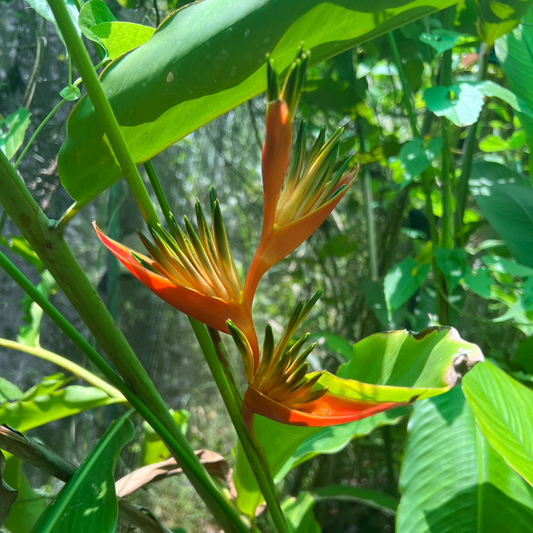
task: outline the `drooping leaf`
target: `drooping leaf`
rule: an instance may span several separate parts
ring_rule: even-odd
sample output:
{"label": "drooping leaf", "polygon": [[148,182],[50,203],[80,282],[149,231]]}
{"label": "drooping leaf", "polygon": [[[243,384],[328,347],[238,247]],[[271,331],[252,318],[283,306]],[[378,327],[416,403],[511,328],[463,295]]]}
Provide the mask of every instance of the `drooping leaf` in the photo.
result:
{"label": "drooping leaf", "polygon": [[95,387],[86,387],[73,385],[62,388],[65,382],[61,374],[45,379],[38,385],[33,387],[17,400],[0,404],[0,424],[6,424],[22,432],[45,424],[52,421],[76,414],[85,410],[118,402],[118,398],[111,398],[103,391]]}
{"label": "drooping leaf", "polygon": [[464,127],[473,124],[477,121],[483,106],[484,98],[482,93],[473,86],[465,84],[450,87],[436,86],[426,89],[424,93],[424,100],[428,109],[436,115],[440,117],[444,116],[457,126]]}
{"label": "drooping leaf", "polygon": [[23,144],[25,133],[29,125],[31,113],[28,110],[21,108],[6,118],[3,127],[0,131],[0,149],[5,154],[8,159],[12,158]]}
{"label": "drooping leaf", "polygon": [[488,361],[483,364],[470,376],[466,376],[462,386],[469,404],[474,412],[478,424],[484,436],[495,450],[504,458],[506,462],[528,482],[533,485],[533,414],[529,408],[533,401],[533,392]]}
{"label": "drooping leaf", "polygon": [[479,207],[491,225],[498,233],[518,262],[529,267],[533,267],[533,189],[523,176],[505,166],[492,162],[480,161],[473,164],[470,183],[470,189]]}
{"label": "drooping leaf", "polygon": [[465,400],[460,388],[456,388],[444,395],[415,403],[410,423],[404,459],[400,479],[400,489],[403,493],[397,515],[396,532],[401,533],[450,533],[456,531],[463,533],[527,533],[530,529],[533,517],[533,490],[504,461],[481,434],[476,426],[474,416]]}
{"label": "drooping leaf", "polygon": [[135,434],[134,426],[128,418],[132,413],[128,413],[113,423],[92,451],[58,495],[56,500],[49,506],[40,518],[34,529],[34,533],[70,533],[79,529],[81,523],[86,531],[97,531],[101,533],[114,533],[116,529],[118,516],[118,505],[113,477],[116,461],[116,457],[123,446],[132,440]]}
{"label": "drooping leaf", "polygon": [[[530,88],[533,83],[533,11],[529,10],[522,22],[512,32],[496,40],[495,47],[496,54],[504,71],[512,92],[527,105],[529,110],[533,110],[533,94]],[[527,114],[517,113],[521,123],[528,137],[530,144],[533,137],[533,120]]]}
{"label": "drooping leaf", "polygon": [[0,450],[0,527],[2,527],[8,519],[11,507],[17,498],[18,492],[6,483],[3,478],[3,472],[4,474],[6,460],[2,452]]}
{"label": "drooping leaf", "polygon": [[340,485],[333,486],[321,487],[313,490],[312,494],[315,501],[328,500],[332,500],[340,502],[359,503],[379,510],[394,517],[399,503],[399,499],[376,490]]}
{"label": "drooping leaf", "polygon": [[[167,18],[145,45],[116,60],[103,72],[102,81],[136,164],[144,162],[209,121],[265,90],[266,84],[266,54],[270,53],[278,72],[283,72],[294,59],[301,44],[312,51],[312,61],[316,63],[352,48],[359,43],[452,4],[454,0],[411,0],[400,3],[384,0],[362,3],[358,0],[346,0],[340,3],[325,3],[320,0],[294,0],[290,2],[279,0],[211,0],[191,4]],[[83,97],[69,117],[67,139],[59,154],[58,166],[62,184],[77,202],[84,204],[118,180],[122,174],[88,98]]]}
{"label": "drooping leaf", "polygon": [[489,47],[493,45],[496,39],[503,35],[510,32],[517,26],[521,19],[527,12],[533,1],[531,0],[501,0],[497,1],[487,0],[475,0],[479,6],[478,34],[481,40],[485,42]]}

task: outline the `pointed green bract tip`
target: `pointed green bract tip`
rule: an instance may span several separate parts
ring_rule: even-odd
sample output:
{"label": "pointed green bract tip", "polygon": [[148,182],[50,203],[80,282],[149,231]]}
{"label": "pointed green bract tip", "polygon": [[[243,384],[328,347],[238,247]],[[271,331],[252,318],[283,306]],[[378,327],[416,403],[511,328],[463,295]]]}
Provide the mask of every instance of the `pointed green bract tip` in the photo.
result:
{"label": "pointed green bract tip", "polygon": [[279,82],[277,74],[273,67],[272,61],[268,58],[267,65],[267,100],[269,104],[279,99]]}

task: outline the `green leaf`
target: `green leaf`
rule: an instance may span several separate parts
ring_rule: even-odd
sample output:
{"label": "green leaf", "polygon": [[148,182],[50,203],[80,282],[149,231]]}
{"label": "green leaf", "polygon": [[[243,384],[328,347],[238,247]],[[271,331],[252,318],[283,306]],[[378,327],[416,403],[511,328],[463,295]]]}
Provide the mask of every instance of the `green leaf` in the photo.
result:
{"label": "green leaf", "polygon": [[520,98],[512,91],[492,81],[478,81],[474,82],[461,82],[461,85],[464,84],[470,85],[474,87],[486,97],[497,97],[511,106],[514,110],[522,113],[530,118],[533,118],[533,112],[525,101]]}
{"label": "green leaf", "polygon": [[0,148],[9,160],[14,156],[23,143],[26,131],[29,125],[31,113],[27,110],[22,108],[7,117],[3,128],[0,132]]}
{"label": "green leaf", "polygon": [[494,283],[489,270],[482,268],[477,270],[475,276],[470,269],[467,269],[464,276],[464,280],[468,288],[483,298],[488,299],[491,297],[491,285]]}
{"label": "green leaf", "polygon": [[515,262],[498,256],[482,256],[482,262],[489,267],[491,271],[522,277],[528,277],[533,276],[533,269],[526,267]]}
{"label": "green leaf", "polygon": [[[530,10],[524,18],[522,23],[510,33],[498,39],[495,44],[495,50],[499,61],[503,68],[510,87],[514,94],[526,104],[529,110],[533,110],[533,93],[530,89],[533,85],[533,11]],[[530,144],[533,137],[533,119],[524,113],[517,113],[520,121],[529,139]]]}
{"label": "green leaf", "polygon": [[0,404],[0,424],[6,424],[22,432],[62,418],[67,417],[92,408],[117,403],[118,399],[109,397],[106,393],[95,387],[86,387],[73,385],[61,389],[65,382],[63,379],[45,379],[42,383],[29,390],[19,399],[9,403]]}
{"label": "green leaf", "polygon": [[420,265],[413,257],[408,257],[390,269],[384,279],[384,290],[385,298],[389,312],[389,320],[392,320],[392,314],[411,298],[426,279],[429,273],[430,265]]}
{"label": "green leaf", "polygon": [[311,343],[317,342],[319,346],[324,346],[339,355],[346,360],[350,360],[353,352],[353,344],[338,335],[331,333],[316,333],[309,336],[308,342]]}
{"label": "green leaf", "polygon": [[495,450],[502,456],[512,469],[519,473],[529,484],[533,484],[533,414],[530,407],[533,403],[533,392],[501,370],[488,362],[483,363],[471,376],[465,376],[463,383],[463,389],[469,404],[474,412],[479,427],[484,436]]}
{"label": "green leaf", "polygon": [[331,256],[338,257],[344,257],[358,250],[358,245],[356,241],[350,239],[348,235],[339,234],[329,240],[319,253],[320,260]]}
{"label": "green leaf", "polygon": [[519,346],[511,361],[515,365],[519,366],[521,370],[533,375],[533,337],[529,337],[522,342]]}
{"label": "green leaf", "polygon": [[129,418],[131,411],[111,425],[105,434],[58,495],[57,499],[48,507],[35,526],[34,533],[70,533],[78,530],[81,523],[85,531],[98,531],[98,533],[114,533],[116,529],[118,516],[118,506],[113,475],[118,454],[122,447],[133,439],[135,432],[134,427]]}
{"label": "green leaf", "polygon": [[6,402],[9,402],[20,399],[24,394],[17,386],[12,383],[1,377],[0,378],[0,405]]}
{"label": "green leaf", "polygon": [[447,282],[450,294],[455,289],[467,270],[467,264],[466,260],[467,256],[467,252],[463,249],[444,249],[434,245],[433,249],[437,265],[443,274]]}
{"label": "green leaf", "polygon": [[372,311],[384,329],[391,329],[389,319],[386,299],[385,298],[384,290],[382,284],[369,278],[364,278],[359,282],[359,287],[365,296],[365,300],[368,306]]}
{"label": "green leaf", "polygon": [[427,44],[436,50],[436,57],[439,57],[444,52],[452,49],[457,45],[475,41],[475,38],[452,31],[447,30],[437,29],[430,33],[422,32],[419,37],[420,41]]}
{"label": "green leaf", "polygon": [[11,237],[9,240],[4,237],[0,237],[0,243],[8,247],[15,253],[23,258],[32,265],[36,266],[40,273],[44,270],[44,266],[42,262],[35,252],[31,247],[25,238],[21,236],[22,237]]}
{"label": "green leaf", "polygon": [[[337,453],[346,447],[354,438],[361,437],[370,433],[377,427],[397,423],[407,411],[407,407],[378,414],[356,422],[323,428],[299,427],[281,424],[258,415],[254,415],[254,428],[259,439],[263,444],[270,468],[271,473],[277,482],[281,481],[291,469],[321,454],[332,454]],[[242,512],[252,515],[263,500],[260,491],[240,443],[236,445],[236,463],[233,477],[237,491],[237,503]]]}
{"label": "green leaf", "polygon": [[398,510],[396,532],[401,533],[449,533],[453,532],[470,533],[525,533],[530,531],[533,518],[533,491],[504,461],[491,447],[476,426],[473,414],[459,387],[444,395],[415,404],[411,418],[400,479],[400,489],[403,494]]}
{"label": "green leaf", "polygon": [[412,181],[416,176],[420,175],[427,170],[440,153],[443,145],[442,137],[429,139],[427,146],[424,145],[424,141],[420,138],[416,138],[404,144],[400,151],[400,160],[404,169],[404,181],[403,185]]}
{"label": "green leaf", "polygon": [[379,510],[394,517],[399,503],[399,499],[376,490],[340,485],[335,486],[322,487],[313,490],[312,494],[315,501],[330,500],[341,502],[362,504]]}
{"label": "green leaf", "polygon": [[434,328],[426,329],[415,335],[404,330],[374,334],[362,340],[354,345],[354,353],[351,361],[341,366],[338,373],[340,377],[366,383],[401,388],[404,401],[410,401],[413,396],[428,397],[443,393],[456,383],[459,378],[457,365],[464,365],[470,367],[483,359],[483,355],[477,345],[462,340],[455,328]]}
{"label": "green leaf", "polygon": [[117,20],[103,0],[91,0],[82,5],[78,18],[78,25],[83,35],[92,41],[100,43],[98,35],[97,35],[92,32],[92,28],[102,23],[116,22]]}
{"label": "green leaf", "polygon": [[[159,436],[150,425],[145,422],[143,424],[143,438],[141,452],[141,462],[143,466],[153,464],[168,459],[171,455],[169,450]],[[182,433],[186,435],[190,417],[190,413],[185,410],[172,411],[172,416],[180,428]]]}
{"label": "green leaf", "polygon": [[[40,16],[51,22],[54,26],[58,36],[66,47],[66,45],[58,25],[51,9],[47,1],[48,0],[25,0]],[[77,21],[78,11],[74,0],[66,0],[67,10],[76,28],[77,28]]]}
{"label": "green leaf", "polygon": [[479,207],[491,225],[498,233],[518,262],[529,267],[533,267],[533,189],[522,175],[500,164],[483,161],[477,161],[472,168],[470,183],[470,189]]}
{"label": "green leaf", "polygon": [[80,90],[77,86],[73,85],[71,85],[66,87],[60,91],[60,96],[64,99],[68,101],[73,101],[77,100],[80,96],[81,95]]}
{"label": "green leaf", "polygon": [[291,533],[321,533],[322,529],[316,520],[313,510],[315,503],[313,496],[308,492],[300,492],[297,498],[291,497],[284,500],[281,504],[281,508],[286,519]]}
{"label": "green leaf", "polygon": [[18,492],[7,484],[3,479],[3,475],[5,468],[6,460],[2,452],[0,450],[0,528],[4,525],[8,518],[11,508],[11,507],[17,498]]}
{"label": "green leaf", "polygon": [[[43,312],[41,308],[26,294],[22,299],[24,314],[23,320],[28,324],[20,327],[17,339],[19,343],[29,346],[36,347],[40,346],[40,329]],[[48,271],[44,271],[41,277],[42,281],[37,286],[37,290],[47,299],[57,289],[57,285],[54,279]]]}
{"label": "green leaf", "polygon": [[488,135],[481,140],[479,144],[479,148],[484,152],[490,153],[495,152],[505,151],[510,149],[509,143],[505,140],[495,135]]}
{"label": "green leaf", "polygon": [[513,30],[518,24],[521,18],[525,15],[532,4],[533,0],[502,0],[498,1],[488,0],[476,0],[479,6],[479,13],[478,32],[480,39],[486,43],[488,47],[492,46],[499,37]]}
{"label": "green leaf", "polygon": [[400,407],[390,411],[386,411],[361,420],[342,425],[326,427],[306,438],[289,458],[276,475],[276,481],[281,481],[291,469],[310,460],[319,455],[324,454],[328,455],[337,453],[343,450],[352,440],[368,435],[377,428],[386,425],[395,425],[405,416],[409,413],[409,407]]}
{"label": "green leaf", "polygon": [[424,92],[424,100],[428,109],[436,115],[440,117],[444,116],[457,126],[464,127],[473,124],[477,121],[483,106],[484,100],[484,96],[478,89],[467,84],[463,84],[450,87],[437,86],[428,88]]}
{"label": "green leaf", "polygon": [[14,456],[10,456],[7,460],[6,467],[4,471],[4,478],[7,483],[18,491],[18,495],[17,499],[11,507],[8,520],[6,522],[5,527],[12,533],[31,533],[35,523],[47,507],[47,502],[45,498],[34,490],[23,471],[23,461]]}
{"label": "green leaf", "polygon": [[[136,163],[142,163],[210,121],[266,89],[266,55],[270,54],[277,70],[283,73],[294,59],[302,42],[312,51],[311,58],[315,64],[413,20],[454,4],[453,0],[408,0],[398,3],[382,0],[361,4],[360,0],[347,0],[342,3],[302,0],[283,2],[279,0],[217,0],[190,4],[167,18],[146,44],[118,59],[106,68],[101,81]],[[70,115],[67,139],[59,154],[58,167],[62,184],[77,202],[85,204],[120,178],[122,174],[88,97],[83,97]]]}

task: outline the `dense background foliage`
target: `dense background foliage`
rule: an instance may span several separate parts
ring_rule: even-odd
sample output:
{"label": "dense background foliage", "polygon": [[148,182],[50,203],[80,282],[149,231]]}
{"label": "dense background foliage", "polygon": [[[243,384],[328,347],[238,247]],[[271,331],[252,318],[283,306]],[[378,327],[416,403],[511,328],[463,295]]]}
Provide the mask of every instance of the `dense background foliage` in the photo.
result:
{"label": "dense background foliage", "polygon": [[[268,320],[278,332],[297,301],[324,287],[326,293],[305,324],[319,344],[310,360],[314,368],[334,370],[350,356],[352,343],[378,331],[405,328],[414,332],[438,323],[437,305],[447,305],[450,323],[497,364],[528,387],[532,380],[533,280],[532,230],[533,194],[527,180],[532,113],[526,104],[533,98],[527,76],[533,66],[531,52],[523,58],[514,48],[521,32],[531,31],[527,22],[486,52],[477,35],[479,8],[474,1],[462,0],[447,16],[440,12],[373,39],[309,69],[297,119],[305,120],[311,133],[345,127],[340,157],[354,156],[364,167],[346,198],[307,243],[270,271],[259,289],[255,312],[258,324]],[[478,435],[471,411],[458,389],[433,401],[426,400],[409,412],[390,417],[382,428],[359,429],[333,454],[320,455],[290,471],[281,485],[284,497],[335,485],[379,491],[396,501],[404,493],[397,523],[388,505],[365,505],[365,498],[316,498],[314,514],[323,532],[450,531],[453,518],[459,531],[469,531],[476,515],[463,504],[481,495],[480,486],[486,483],[482,531],[522,531],[533,514],[533,492]],[[170,407],[189,411],[188,435],[195,449],[204,448],[222,454],[233,466],[232,449],[236,438],[200,350],[195,344],[185,317],[139,285],[99,244],[89,224],[94,218],[120,241],[140,249],[135,229],[143,222],[125,182],[121,180],[86,207],[69,223],[65,236]],[[229,238],[239,271],[246,272],[255,249],[262,217],[260,167],[265,102],[262,94],[197,130],[153,159],[175,215],[193,214],[195,197],[206,200],[208,188],[214,186],[222,202]],[[31,111],[26,141],[59,100],[59,93],[68,83],[68,66],[63,45],[52,25],[21,0],[2,3],[0,42],[0,111],[6,117],[24,106]],[[45,126],[18,168],[48,217],[59,218],[71,202],[57,175],[57,153],[65,139],[65,123],[73,104],[67,102]],[[151,509],[167,527],[192,533],[217,530],[184,477],[172,477],[143,488],[128,498]],[[77,466],[122,408],[110,404],[41,426],[28,432]],[[424,193],[424,179],[434,183],[431,208],[439,224],[458,210],[456,193],[451,206],[443,196],[443,180],[459,192],[469,143],[473,149],[473,164],[463,224],[456,224],[451,246],[427,248],[432,233]],[[0,270],[0,338],[11,339],[28,334],[22,328],[33,320],[22,291]],[[52,364],[0,346],[0,375],[25,391],[58,370]],[[108,4],[116,19],[155,26],[182,3],[141,0],[133,5]],[[477,476],[477,460],[515,487],[504,495],[517,526],[501,530],[490,513],[501,487]],[[17,227],[3,215],[0,222],[2,247],[34,283],[42,281],[37,262],[23,260]],[[45,316],[40,331],[40,345],[85,366],[89,364]],[[57,481],[26,465],[23,470],[35,492],[28,498],[35,513],[60,489]],[[136,418],[136,437],[121,456],[117,472],[122,475],[142,465],[148,432]],[[87,336],[88,332],[64,296],[52,288],[53,303]],[[441,53],[452,49],[453,84],[442,93],[434,92],[443,82]],[[441,294],[429,267],[433,258],[447,282],[449,293]],[[483,78],[515,91],[516,95],[470,84]],[[450,154],[447,173],[442,170],[442,152]],[[514,197],[501,183],[522,187]],[[12,533],[29,531],[31,527],[13,526]],[[521,65],[507,64],[509,56],[525,62]],[[424,518],[425,499],[434,498]],[[238,355],[233,349],[230,353],[238,368]],[[424,483],[416,484],[425,475],[432,494]],[[453,122],[444,124],[442,114]]]}

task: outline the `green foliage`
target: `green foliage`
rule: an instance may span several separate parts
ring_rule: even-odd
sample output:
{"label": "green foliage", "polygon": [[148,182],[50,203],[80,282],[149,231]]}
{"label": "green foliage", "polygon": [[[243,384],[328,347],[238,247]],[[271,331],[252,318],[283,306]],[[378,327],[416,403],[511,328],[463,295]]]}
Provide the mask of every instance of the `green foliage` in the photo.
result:
{"label": "green foliage", "polygon": [[314,516],[313,509],[315,501],[312,495],[307,492],[301,492],[297,498],[289,497],[281,505],[284,515],[288,521],[291,533],[321,533],[322,529]]}
{"label": "green foliage", "polygon": [[3,476],[6,462],[5,458],[2,452],[0,452],[0,528],[4,525],[9,516],[11,507],[17,498],[18,492],[6,483]]}
{"label": "green foliage", "polygon": [[[141,463],[143,466],[153,464],[167,459],[171,456],[170,452],[157,433],[145,421],[143,424],[143,437],[141,453]],[[190,417],[190,413],[185,410],[172,411],[172,416],[180,428],[182,433],[186,435]]]}
{"label": "green foliage", "polygon": [[479,207],[490,223],[498,233],[519,263],[533,268],[533,190],[527,180],[523,176],[507,167],[496,163],[481,161],[475,164],[472,169],[471,186],[471,191]]}
{"label": "green foliage", "polygon": [[103,46],[106,51],[106,58],[112,60],[144,44],[151,38],[155,31],[155,29],[148,26],[124,22],[118,22],[105,3],[101,0],[91,0],[84,4],[80,12],[78,22],[81,31],[87,38]]}
{"label": "green foliage", "polygon": [[497,38],[510,32],[517,26],[521,18],[525,15],[532,4],[532,0],[501,0],[497,2],[490,0],[476,0],[480,9],[480,15],[478,23],[478,31],[480,39],[489,46],[493,45]]}
{"label": "green foliage", "polygon": [[504,458],[506,462],[530,484],[533,484],[533,419],[531,411],[528,407],[533,403],[533,392],[487,361],[478,368],[470,375],[465,376],[463,383],[463,389],[466,397],[476,417],[477,422],[484,436],[495,450]]}
{"label": "green foliage", "polygon": [[[447,0],[412,0],[392,9],[387,1],[377,0],[367,10],[359,8],[358,1],[350,0],[346,6],[299,0],[284,4],[284,16],[279,17],[279,0],[239,0],[238,2],[194,3],[168,17],[148,43],[114,62],[103,74],[102,82],[135,162],[139,165],[206,123],[265,89],[265,57],[269,52],[277,70],[282,73],[294,59],[295,52],[303,41],[312,52],[312,61],[316,63],[350,48],[361,42],[451,3]],[[58,166],[62,184],[78,203],[85,204],[120,178],[122,174],[88,98],[82,98],[69,118],[67,139],[59,154]],[[381,23],[376,15],[387,9],[387,22]]]}
{"label": "green foliage", "polygon": [[456,531],[463,533],[525,533],[529,531],[533,515],[533,490],[504,461],[481,434],[476,426],[474,416],[459,387],[444,395],[415,404],[410,424],[400,481],[402,496],[397,516],[397,533],[442,533]]}
{"label": "green foliage", "polygon": [[325,347],[337,354],[344,360],[348,360],[352,358],[353,349],[352,344],[340,336],[332,333],[314,333],[309,336],[308,342],[311,343],[317,342],[319,346]]}
{"label": "green foliage", "polygon": [[114,533],[116,529],[118,516],[118,506],[113,475],[118,454],[123,446],[133,439],[135,432],[134,427],[129,418],[131,412],[114,422],[76,472],[61,491],[54,502],[47,508],[35,526],[34,533],[70,533],[78,528],[81,523],[88,531],[98,531],[102,533]]}
{"label": "green foliage", "polygon": [[458,127],[463,127],[473,124],[477,121],[483,106],[483,94],[476,88],[468,84],[461,84],[450,87],[436,86],[428,88],[424,92],[424,100],[428,109],[433,112],[436,116],[445,117]]}
{"label": "green foliage", "polygon": [[85,387],[74,385],[64,387],[67,382],[61,373],[46,378],[40,383],[31,388],[21,396],[13,401],[0,403],[0,424],[6,424],[22,432],[65,417],[70,416],[95,407],[117,403],[117,398],[111,398],[103,391],[95,387]]}
{"label": "green foliage", "polygon": [[0,150],[2,150],[8,159],[11,159],[22,145],[25,135],[25,133],[29,125],[31,113],[25,109],[20,109],[10,115],[4,121],[0,115],[0,126],[2,127],[0,131]]}

